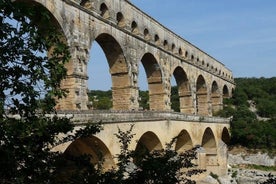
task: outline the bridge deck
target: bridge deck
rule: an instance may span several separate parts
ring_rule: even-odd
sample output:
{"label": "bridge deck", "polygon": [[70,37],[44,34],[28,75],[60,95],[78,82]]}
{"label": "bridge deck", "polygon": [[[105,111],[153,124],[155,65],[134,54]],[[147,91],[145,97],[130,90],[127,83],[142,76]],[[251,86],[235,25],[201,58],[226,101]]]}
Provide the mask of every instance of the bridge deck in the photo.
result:
{"label": "bridge deck", "polygon": [[190,115],[181,113],[173,112],[148,111],[93,111],[89,110],[75,111],[58,111],[59,116],[71,117],[75,124],[84,124],[89,121],[95,123],[99,122],[104,123],[108,123],[133,122],[148,121],[169,120],[182,121],[197,122],[208,123],[229,124],[231,120],[227,118],[215,117],[204,116]]}

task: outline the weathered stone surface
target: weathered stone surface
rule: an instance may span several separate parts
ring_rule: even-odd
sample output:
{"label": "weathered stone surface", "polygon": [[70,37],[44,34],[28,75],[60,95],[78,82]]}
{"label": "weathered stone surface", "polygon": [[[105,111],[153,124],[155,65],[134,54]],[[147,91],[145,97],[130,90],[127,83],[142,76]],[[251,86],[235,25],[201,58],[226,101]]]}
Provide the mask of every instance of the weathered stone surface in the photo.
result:
{"label": "weathered stone surface", "polygon": [[[71,0],[16,0],[33,5],[44,6],[52,15],[52,22],[63,35],[70,49],[72,59],[66,65],[68,77],[62,82],[62,88],[67,89],[69,93],[66,98],[60,100],[57,106],[57,110],[72,110],[73,119],[76,125],[75,129],[80,129],[88,120],[104,122],[104,130],[94,136],[66,143],[52,150],[62,150],[70,154],[81,154],[86,153],[94,156],[93,164],[97,162],[97,151],[101,151],[106,162],[104,166],[111,167],[117,161],[112,158],[119,153],[119,143],[115,135],[119,127],[123,130],[127,130],[131,124],[135,123],[134,131],[135,135],[131,145],[131,149],[137,149],[137,140],[149,150],[160,149],[173,138],[179,135],[176,145],[178,150],[183,150],[200,144],[203,149],[200,153],[199,167],[218,174],[226,174],[227,147],[225,145],[229,139],[229,119],[212,118],[212,113],[222,108],[222,99],[230,97],[235,86],[233,79],[232,72],[221,63],[206,53],[174,33],[126,0],[95,0],[91,1]],[[91,46],[95,41],[100,45],[104,52],[108,62],[110,74],[112,81],[112,97],[114,113],[102,113],[90,111],[86,111],[90,105],[87,94],[87,81],[89,77],[87,70]],[[150,112],[139,112],[139,91],[138,81],[139,70],[145,70],[148,83]],[[183,114],[171,112],[171,77],[174,77],[178,86],[178,91],[180,98],[180,109]],[[138,67],[141,62],[143,68]],[[63,115],[71,113],[67,111]],[[125,113],[124,111],[134,111]]]}
{"label": "weathered stone surface", "polygon": [[255,154],[244,153],[234,154],[229,154],[229,163],[230,165],[247,164],[269,166],[275,166],[276,164],[276,157],[272,157],[270,156],[266,153],[261,153],[259,152]]}
{"label": "weathered stone surface", "polygon": [[151,110],[170,110],[170,92],[171,86],[170,81],[172,76],[174,76],[179,87],[179,94],[184,95],[180,100],[181,112],[203,115],[212,115],[212,113],[222,108],[222,98],[231,96],[234,84],[232,72],[228,69],[220,62],[163,26],[158,22],[143,12],[128,1],[122,0],[104,0],[86,1],[64,0],[31,0],[22,2],[27,3],[32,3],[36,2],[48,9],[53,16],[53,24],[59,28],[63,34],[71,50],[71,62],[67,64],[68,73],[68,77],[63,83],[62,87],[68,89],[69,95],[58,103],[58,109],[69,109],[87,110],[89,104],[87,94],[87,80],[89,76],[87,72],[87,65],[89,61],[90,49],[93,42],[98,42],[105,54],[108,61],[112,81],[113,99],[113,110],[139,110],[138,98],[139,99],[137,76],[142,68],[138,68],[141,61],[146,72],[150,96],[149,105]]}

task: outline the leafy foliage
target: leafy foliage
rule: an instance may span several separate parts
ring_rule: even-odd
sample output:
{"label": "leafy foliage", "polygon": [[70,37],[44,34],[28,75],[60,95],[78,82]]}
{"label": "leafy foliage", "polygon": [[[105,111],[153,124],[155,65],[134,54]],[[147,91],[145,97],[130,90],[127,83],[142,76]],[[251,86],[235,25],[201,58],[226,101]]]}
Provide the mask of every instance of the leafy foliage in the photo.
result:
{"label": "leafy foliage", "polygon": [[[4,0],[0,2],[0,72],[1,83],[0,88],[1,113],[0,116],[0,183],[46,183],[51,179],[52,173],[56,167],[56,162],[60,156],[56,153],[50,152],[50,146],[57,142],[56,137],[59,133],[66,133],[72,130],[73,126],[69,119],[59,118],[55,116],[51,118],[44,117],[44,114],[53,112],[56,98],[60,98],[65,95],[65,91],[60,88],[60,82],[66,75],[66,70],[63,65],[70,57],[68,48],[60,38],[60,34],[59,30],[51,26],[41,29],[35,22],[40,21],[50,26],[50,18],[47,14],[46,10],[39,7],[32,7],[19,3],[12,3],[8,0]],[[45,51],[51,50],[47,58]],[[35,21],[30,18],[36,17]],[[47,35],[43,34],[47,31]]]}
{"label": "leafy foliage", "polygon": [[[102,167],[91,167],[91,164],[82,164],[83,168],[78,168],[75,173],[71,175],[72,177],[67,180],[67,183],[78,183],[117,184],[130,184],[128,183],[138,184],[143,183],[148,184],[155,183],[153,184],[182,183],[191,184],[195,182],[190,179],[190,177],[203,172],[203,170],[195,169],[195,165],[192,161],[196,158],[196,148],[183,153],[178,153],[172,149],[172,145],[174,144],[176,139],[173,139],[167,146],[165,150],[154,150],[143,155],[139,162],[136,161],[136,152],[129,149],[129,145],[133,138],[132,130],[133,126],[127,131],[123,131],[119,129],[118,133],[116,136],[121,144],[120,153],[117,157],[118,160],[117,167],[107,171],[103,172]],[[87,155],[86,159],[83,159],[84,162],[89,160],[90,155]],[[78,172],[83,170],[84,172]]]}
{"label": "leafy foliage", "polygon": [[88,94],[89,100],[92,104],[91,103],[91,108],[99,110],[108,110],[112,108],[112,91],[110,90],[106,91],[96,90],[90,90]]}
{"label": "leafy foliage", "polygon": [[[128,150],[128,144],[132,138],[131,129],[125,133],[121,131],[116,135],[122,143],[121,152],[118,156],[118,169],[114,169],[104,172],[100,162],[96,167],[90,163],[91,155],[67,156],[57,152],[52,152],[51,148],[65,142],[89,137],[101,131],[101,125],[89,124],[83,129],[78,130],[72,135],[67,135],[73,131],[74,127],[70,120],[66,118],[61,118],[55,115],[55,109],[56,99],[64,96],[67,92],[60,88],[60,83],[66,76],[66,70],[64,65],[70,58],[68,48],[59,28],[52,24],[51,16],[47,10],[40,6],[30,6],[24,3],[14,3],[9,0],[1,0],[0,5],[0,63],[0,114],[0,183],[6,184],[13,183],[21,184],[26,183],[32,184],[43,183],[124,183],[162,183],[163,180],[170,183],[178,181],[191,182],[188,178],[177,177],[181,168],[193,167],[192,161],[196,154],[192,151],[180,155],[168,148],[162,151],[155,151],[146,155],[132,172],[129,171],[128,165],[133,158],[134,153]],[[187,176],[201,172],[196,170],[186,173]]]}
{"label": "leafy foliage", "polygon": [[[275,91],[276,79],[275,77],[269,79],[261,78],[241,78],[235,79],[237,85],[232,99],[228,99],[224,101],[224,109],[216,114],[223,117],[232,117],[231,126],[232,138],[231,142],[233,145],[237,144],[252,148],[259,148],[276,149],[276,139],[275,141],[276,133],[276,118],[275,120],[276,112],[276,95]],[[252,109],[249,109],[250,106],[256,107],[256,112],[253,112]],[[265,117],[269,119],[265,121],[261,119],[260,117]],[[260,116],[258,119],[257,115]]]}

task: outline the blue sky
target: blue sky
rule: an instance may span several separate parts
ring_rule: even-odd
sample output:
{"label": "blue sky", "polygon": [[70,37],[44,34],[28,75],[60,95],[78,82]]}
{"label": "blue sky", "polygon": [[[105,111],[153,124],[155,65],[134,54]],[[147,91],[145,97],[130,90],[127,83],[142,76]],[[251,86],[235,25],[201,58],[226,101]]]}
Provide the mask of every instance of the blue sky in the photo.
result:
{"label": "blue sky", "polygon": [[[234,77],[272,77],[276,75],[276,0],[189,0],[131,0],[132,3],[177,34],[209,54],[227,66],[233,73]],[[93,76],[90,76],[89,85],[93,88],[98,88],[107,89],[111,87],[109,82],[102,83],[92,82]],[[104,71],[108,72],[108,67],[107,62],[98,62],[99,67],[93,64],[93,68],[97,68],[98,76]],[[95,59],[100,58],[101,52],[96,47],[92,48],[92,58],[94,52]]]}

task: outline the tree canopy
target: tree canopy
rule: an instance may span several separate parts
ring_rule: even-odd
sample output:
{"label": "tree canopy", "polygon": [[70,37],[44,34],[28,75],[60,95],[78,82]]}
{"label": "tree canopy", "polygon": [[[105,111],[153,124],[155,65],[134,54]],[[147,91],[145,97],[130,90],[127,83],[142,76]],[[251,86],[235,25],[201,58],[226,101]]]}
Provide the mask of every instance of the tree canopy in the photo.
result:
{"label": "tree canopy", "polygon": [[[58,117],[55,110],[56,100],[66,95],[66,91],[60,88],[60,83],[66,76],[66,69],[63,65],[70,60],[69,49],[60,29],[52,23],[50,13],[41,6],[31,5],[24,2],[18,3],[8,0],[1,0],[0,5],[0,103],[0,183],[6,184],[15,183],[21,184],[26,183],[32,184],[43,183],[147,183],[177,183],[181,181],[188,183],[194,183],[188,177],[201,171],[194,170],[184,173],[180,169],[195,166],[192,162],[196,155],[195,150],[180,154],[170,149],[156,151],[143,156],[133,173],[127,170],[127,166],[135,154],[127,149],[132,136],[131,131],[123,132],[119,130],[117,137],[122,144],[121,152],[118,156],[118,168],[104,172],[100,161],[97,167],[89,162],[92,155],[86,155],[67,157],[60,153],[51,151],[53,147],[62,143],[92,136],[101,131],[101,126],[88,123],[85,128],[79,130],[69,135],[74,130],[74,126],[70,119]],[[179,177],[180,173],[187,174],[185,178]],[[66,135],[60,138],[60,134]],[[127,172],[129,177],[124,176]]]}
{"label": "tree canopy", "polygon": [[235,79],[236,84],[236,88],[233,95],[232,99],[226,99],[224,105],[224,109],[216,114],[225,117],[232,117],[231,126],[232,138],[231,143],[234,145],[240,145],[245,146],[251,148],[257,148],[276,149],[276,93],[275,89],[276,83],[276,76],[271,78],[239,78]]}

